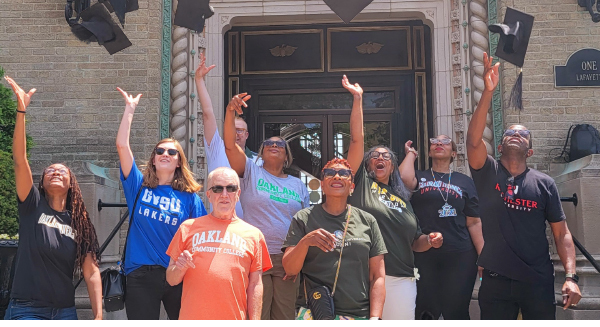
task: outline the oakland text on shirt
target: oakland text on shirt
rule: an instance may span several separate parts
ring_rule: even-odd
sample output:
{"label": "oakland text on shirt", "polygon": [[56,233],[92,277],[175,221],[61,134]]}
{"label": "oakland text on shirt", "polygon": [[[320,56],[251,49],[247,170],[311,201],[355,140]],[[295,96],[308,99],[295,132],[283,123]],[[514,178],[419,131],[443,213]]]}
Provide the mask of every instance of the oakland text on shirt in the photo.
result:
{"label": "oakland text on shirt", "polygon": [[291,200],[301,203],[302,201],[298,193],[285,187],[281,188],[277,185],[268,182],[261,178],[257,183],[257,190],[259,191],[268,192],[270,199],[283,203],[287,203]]}
{"label": "oakland text on shirt", "polygon": [[427,192],[433,191],[437,192],[439,188],[443,192],[447,192],[449,187],[449,193],[456,198],[462,198],[463,192],[461,188],[455,185],[446,183],[441,181],[426,181],[425,178],[421,178],[421,180],[419,183],[420,194],[423,194]]}
{"label": "oakland text on shirt", "polygon": [[138,214],[153,219],[157,220],[166,224],[177,225],[178,221],[182,214],[181,209],[181,200],[177,198],[154,195],[151,189],[146,188],[143,193],[140,203],[146,206],[145,208],[139,207]]}
{"label": "oakland text on shirt", "polygon": [[406,208],[406,203],[399,197],[393,194],[389,193],[387,189],[380,187],[377,182],[372,182],[370,189],[371,189],[371,193],[376,193],[379,195],[378,199],[388,208],[402,212],[402,208]]}
{"label": "oakland text on shirt", "polygon": [[517,195],[519,192],[519,186],[517,185],[513,188],[509,186],[506,192],[511,192],[514,194],[512,199],[503,192],[500,187],[499,183],[497,183],[495,189],[500,192],[500,196],[503,198],[505,205],[509,208],[524,211],[530,211],[533,209],[538,209],[538,202],[533,200],[529,200],[520,198],[514,198],[514,195]]}
{"label": "oakland text on shirt", "polygon": [[77,232],[73,230],[71,226],[59,223],[54,215],[47,215],[43,213],[39,216],[38,224],[42,224],[47,226],[58,230],[60,234],[64,235],[74,240]]}
{"label": "oakland text on shirt", "polygon": [[[247,250],[247,242],[240,236],[232,232],[226,231],[221,239],[221,230],[210,230],[208,231],[204,231],[200,233],[195,233],[192,238],[192,254],[196,252],[200,252],[219,253],[235,255],[243,258]],[[224,248],[217,246],[202,246],[206,243],[228,244],[238,249]]]}

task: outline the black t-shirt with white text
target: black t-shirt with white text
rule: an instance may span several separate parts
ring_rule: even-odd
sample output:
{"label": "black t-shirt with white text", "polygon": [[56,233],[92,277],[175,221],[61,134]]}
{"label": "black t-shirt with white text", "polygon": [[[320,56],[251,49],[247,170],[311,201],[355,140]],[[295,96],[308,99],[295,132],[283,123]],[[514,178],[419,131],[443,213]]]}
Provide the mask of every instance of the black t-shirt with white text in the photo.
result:
{"label": "black t-shirt with white text", "polygon": [[[441,176],[437,173],[434,181],[431,170],[414,172],[418,182],[418,189],[413,193],[411,201],[414,211],[418,218],[423,233],[440,232],[443,236],[443,245],[438,249],[433,248],[429,251],[446,253],[453,252],[465,252],[474,248],[469,232],[466,226],[466,217],[479,217],[478,196],[472,179],[465,175],[457,172]],[[452,208],[444,212],[443,207],[447,195],[447,202]]]}
{"label": "black t-shirt with white text", "polygon": [[75,292],[73,281],[73,275],[76,257],[76,231],[71,228],[71,215],[67,212],[58,212],[52,209],[45,198],[41,196],[37,188],[34,185],[24,202],[18,201],[19,221],[19,245],[17,250],[14,279],[10,298],[31,301],[37,306],[60,308],[74,307]]}
{"label": "black t-shirt with white text", "polygon": [[520,175],[514,177],[514,182],[510,180],[511,175],[501,163],[488,155],[487,159],[483,167],[478,170],[470,169],[479,195],[483,234],[485,242],[484,247],[478,261],[478,265],[515,280],[536,283],[553,281],[554,271],[549,252],[549,246],[546,236],[546,221],[551,223],[566,220],[561,204],[560,197],[556,185],[553,179],[547,175],[536,170],[528,168]]}

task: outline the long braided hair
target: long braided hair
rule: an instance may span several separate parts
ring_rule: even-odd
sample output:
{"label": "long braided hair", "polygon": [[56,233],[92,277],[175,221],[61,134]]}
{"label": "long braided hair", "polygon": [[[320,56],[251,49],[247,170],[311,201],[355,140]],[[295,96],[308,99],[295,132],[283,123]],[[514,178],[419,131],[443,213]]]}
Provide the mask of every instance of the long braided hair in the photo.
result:
{"label": "long braided hair", "polygon": [[[92,223],[82,198],[81,191],[75,176],[67,166],[63,164],[68,171],[70,179],[70,183],[67,195],[66,204],[66,210],[71,214],[71,226],[75,232],[75,239],[77,251],[76,254],[76,262],[74,274],[80,271],[88,253],[91,253],[95,265],[98,266],[97,256],[99,245],[95,229]],[[43,182],[46,174],[46,170],[44,170],[38,188],[41,196],[46,197],[45,190],[43,186]]]}

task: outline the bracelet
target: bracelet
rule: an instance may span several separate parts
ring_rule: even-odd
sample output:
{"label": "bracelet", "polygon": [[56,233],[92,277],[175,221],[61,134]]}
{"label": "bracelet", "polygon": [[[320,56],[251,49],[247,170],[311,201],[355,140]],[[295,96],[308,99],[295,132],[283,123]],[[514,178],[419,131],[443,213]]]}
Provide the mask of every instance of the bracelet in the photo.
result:
{"label": "bracelet", "polygon": [[24,113],[25,115],[26,111],[17,110],[16,109],[17,113]]}
{"label": "bracelet", "polygon": [[409,149],[409,151],[407,152],[413,153],[415,156],[416,157],[418,158],[418,152],[414,149]]}
{"label": "bracelet", "polygon": [[429,235],[427,235],[427,241],[430,247],[431,245],[432,247],[431,237],[430,239]]}

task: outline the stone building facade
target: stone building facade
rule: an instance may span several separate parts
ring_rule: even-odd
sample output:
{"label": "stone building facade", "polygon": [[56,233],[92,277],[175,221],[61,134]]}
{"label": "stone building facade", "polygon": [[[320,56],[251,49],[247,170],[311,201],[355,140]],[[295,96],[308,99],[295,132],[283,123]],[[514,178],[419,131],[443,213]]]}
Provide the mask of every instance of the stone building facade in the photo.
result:
{"label": "stone building facade", "polygon": [[[321,0],[211,0],[216,14],[207,20],[204,32],[196,33],[171,24],[178,0],[139,0],[140,9],[127,14],[124,31],[134,45],[112,56],[99,46],[80,42],[72,35],[64,18],[65,0],[3,0],[0,4],[0,64],[23,88],[38,88],[27,114],[27,130],[35,141],[30,160],[35,175],[52,162],[64,162],[80,174],[92,176],[86,202],[96,203],[98,194],[119,200],[118,190],[98,192],[94,185],[118,186],[118,159],[114,143],[123,110],[123,98],[114,88],[118,86],[131,93],[143,95],[134,117],[130,142],[137,164],[143,164],[157,141],[170,135],[182,142],[198,180],[203,182],[207,174],[203,143],[202,113],[193,83],[193,72],[198,63],[198,52],[205,51],[208,63],[218,65],[207,77],[207,86],[212,99],[219,128],[222,123],[226,102],[232,92],[245,77],[231,69],[230,34],[252,31],[322,28],[325,34],[328,29],[343,28],[340,20]],[[416,98],[396,107],[417,117],[411,124],[422,125],[422,129],[401,137],[420,137],[425,144],[429,135],[448,134],[458,143],[458,158],[455,162],[455,170],[468,173],[465,144],[468,121],[483,91],[482,66],[483,52],[494,52],[497,40],[486,31],[488,23],[501,22],[507,6],[535,15],[535,23],[524,67],[523,94],[524,110],[520,112],[505,106],[518,72],[510,63],[502,63],[501,86],[493,102],[484,136],[490,154],[494,154],[504,126],[519,123],[528,126],[533,133],[535,154],[529,161],[532,167],[549,173],[552,158],[559,154],[570,124],[585,122],[600,128],[600,88],[554,88],[554,65],[564,65],[571,53],[582,48],[600,48],[600,24],[592,22],[588,13],[573,0],[374,0],[352,22],[356,28],[391,26],[408,26],[412,33],[423,31],[427,61],[421,70],[416,63],[412,68],[416,78],[408,97]],[[341,89],[328,73],[329,66],[323,68],[325,89]],[[258,136],[263,134],[260,116],[248,125]],[[368,82],[369,72],[353,72],[374,90],[377,86]],[[307,75],[277,74],[283,82]],[[103,221],[105,214],[92,209],[95,222]],[[111,225],[103,222],[102,234],[107,235]],[[247,81],[258,78],[261,74],[248,74]],[[118,211],[109,211],[114,224]],[[393,141],[403,145],[406,138]],[[399,67],[397,75],[407,73]],[[393,69],[387,72],[391,79],[394,75]],[[428,163],[424,159],[420,164],[424,168]],[[420,98],[419,87],[426,96]],[[118,257],[118,245],[113,254]],[[251,139],[254,146],[259,139]]]}

